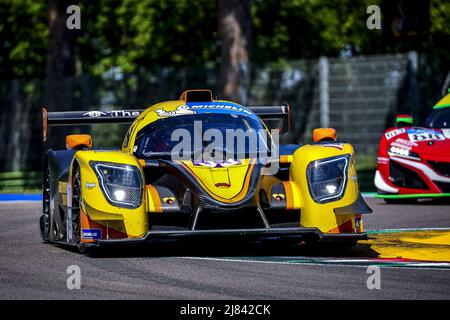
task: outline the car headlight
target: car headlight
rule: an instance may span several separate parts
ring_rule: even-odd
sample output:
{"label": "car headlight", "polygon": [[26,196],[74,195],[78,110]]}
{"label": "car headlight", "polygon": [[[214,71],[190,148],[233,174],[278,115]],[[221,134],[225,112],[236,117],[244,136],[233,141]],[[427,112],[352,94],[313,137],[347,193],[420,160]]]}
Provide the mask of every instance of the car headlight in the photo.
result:
{"label": "car headlight", "polygon": [[320,203],[325,203],[338,200],[342,198],[344,193],[347,181],[347,176],[350,159],[350,155],[345,155],[343,156],[338,156],[314,161],[309,164],[307,168],[307,177],[310,194],[314,201]]}
{"label": "car headlight", "polygon": [[139,207],[142,201],[143,188],[142,177],[140,171],[136,166],[122,164],[95,162],[90,162],[97,176],[101,186],[101,188],[107,199],[112,205],[128,208],[135,208]]}
{"label": "car headlight", "polygon": [[397,156],[411,159],[416,160],[421,160],[420,156],[416,153],[404,148],[402,148],[395,146],[390,146],[388,149],[388,155],[391,156]]}

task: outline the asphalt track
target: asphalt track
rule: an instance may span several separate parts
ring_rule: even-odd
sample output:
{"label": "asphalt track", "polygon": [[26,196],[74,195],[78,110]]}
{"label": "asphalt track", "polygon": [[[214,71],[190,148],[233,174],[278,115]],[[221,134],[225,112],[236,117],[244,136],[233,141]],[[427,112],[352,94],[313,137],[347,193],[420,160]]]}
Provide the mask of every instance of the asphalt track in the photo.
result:
{"label": "asphalt track", "polygon": [[[238,243],[230,244],[198,243],[194,245],[173,244],[143,249],[108,252],[93,257],[79,254],[65,248],[42,243],[40,239],[37,224],[41,202],[0,202],[0,299],[450,299],[450,265],[446,263],[435,263],[408,261],[400,259],[378,259],[369,244],[360,244],[356,249],[338,252],[325,249],[315,252],[296,247]],[[414,205],[386,205],[380,199],[368,198],[368,202],[375,212],[365,218],[366,229],[433,228],[450,227],[450,204],[427,202]],[[66,270],[71,265],[78,265],[81,271],[81,289],[69,290],[66,285],[67,277]],[[370,265],[378,265],[381,269],[381,289],[368,289],[366,284],[369,275],[366,268]]]}

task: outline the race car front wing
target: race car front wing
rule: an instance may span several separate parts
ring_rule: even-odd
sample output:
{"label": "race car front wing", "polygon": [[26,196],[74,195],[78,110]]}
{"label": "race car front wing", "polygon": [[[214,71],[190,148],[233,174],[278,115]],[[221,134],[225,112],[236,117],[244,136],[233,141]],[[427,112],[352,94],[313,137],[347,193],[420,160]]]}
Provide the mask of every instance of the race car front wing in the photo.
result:
{"label": "race car front wing", "polygon": [[253,229],[226,229],[204,230],[162,231],[149,231],[143,238],[125,239],[117,239],[99,240],[94,243],[82,244],[88,246],[93,246],[102,247],[120,245],[143,245],[158,242],[189,239],[213,239],[228,240],[232,239],[247,240],[265,240],[278,239],[298,241],[328,242],[337,241],[350,241],[363,240],[367,239],[367,232],[357,233],[323,233],[317,228],[302,228],[296,227],[294,228],[263,228]]}

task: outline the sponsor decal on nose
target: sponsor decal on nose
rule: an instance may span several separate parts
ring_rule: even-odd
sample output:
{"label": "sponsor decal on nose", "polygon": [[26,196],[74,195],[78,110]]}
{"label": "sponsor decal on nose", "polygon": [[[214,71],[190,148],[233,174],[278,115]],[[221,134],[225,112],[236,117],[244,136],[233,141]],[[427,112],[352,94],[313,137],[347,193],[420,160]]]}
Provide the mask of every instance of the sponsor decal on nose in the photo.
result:
{"label": "sponsor decal on nose", "polygon": [[101,233],[102,235],[101,229],[82,229],[82,238],[85,239],[95,240],[100,239],[102,238]]}

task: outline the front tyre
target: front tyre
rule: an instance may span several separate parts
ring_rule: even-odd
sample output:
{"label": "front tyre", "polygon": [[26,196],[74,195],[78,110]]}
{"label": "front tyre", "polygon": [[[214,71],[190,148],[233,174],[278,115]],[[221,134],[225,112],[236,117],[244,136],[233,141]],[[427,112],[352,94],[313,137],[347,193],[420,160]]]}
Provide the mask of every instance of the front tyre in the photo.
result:
{"label": "front tyre", "polygon": [[41,237],[44,242],[50,242],[50,203],[51,199],[50,196],[51,194],[50,171],[47,167],[44,174],[43,189],[43,196],[42,205],[43,203],[42,214],[39,221],[40,229],[40,233]]}
{"label": "front tyre", "polygon": [[72,243],[76,245],[80,253],[90,254],[91,255],[95,254],[96,250],[93,248],[85,246],[85,244],[81,242],[81,211],[83,198],[82,193],[80,168],[78,166],[74,172],[72,186],[72,207],[71,211],[72,235]]}
{"label": "front tyre", "polygon": [[75,244],[80,248],[81,233],[81,208],[82,200],[81,181],[80,170],[78,166],[75,171],[73,178],[73,184],[72,189],[73,191],[71,212],[72,216],[72,239]]}
{"label": "front tyre", "polygon": [[384,201],[388,204],[414,204],[418,201],[417,200],[416,198],[403,198],[398,199],[392,198],[384,198]]}

